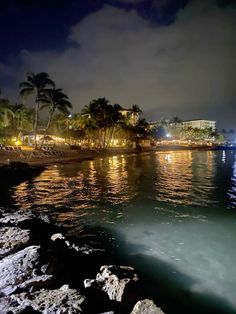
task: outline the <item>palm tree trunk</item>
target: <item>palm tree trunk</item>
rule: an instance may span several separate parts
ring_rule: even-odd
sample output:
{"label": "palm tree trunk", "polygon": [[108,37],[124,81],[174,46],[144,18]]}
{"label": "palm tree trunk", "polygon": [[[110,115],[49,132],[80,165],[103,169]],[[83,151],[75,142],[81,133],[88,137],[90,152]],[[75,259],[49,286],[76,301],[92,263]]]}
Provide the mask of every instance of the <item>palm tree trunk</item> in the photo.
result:
{"label": "palm tree trunk", "polygon": [[103,131],[101,128],[99,131],[98,129],[98,134],[99,148],[102,148],[103,140]]}
{"label": "palm tree trunk", "polygon": [[23,130],[23,116],[21,114],[20,121],[20,130]]}
{"label": "palm tree trunk", "polygon": [[52,108],[49,113],[49,116],[47,124],[45,129],[44,134],[41,145],[40,146],[41,149],[44,144],[45,138],[47,134],[48,129],[50,125],[54,111]]}
{"label": "palm tree trunk", "polygon": [[106,147],[106,140],[107,130],[105,127],[104,131],[103,142],[103,149],[107,148]]}
{"label": "palm tree trunk", "polygon": [[110,144],[111,142],[114,138],[115,127],[113,126],[111,130],[111,134],[109,139],[109,143],[108,144],[110,148],[111,145]]}
{"label": "palm tree trunk", "polygon": [[38,118],[39,106],[38,95],[36,98],[36,109],[35,114],[34,129],[34,144],[36,150],[37,147],[37,134]]}

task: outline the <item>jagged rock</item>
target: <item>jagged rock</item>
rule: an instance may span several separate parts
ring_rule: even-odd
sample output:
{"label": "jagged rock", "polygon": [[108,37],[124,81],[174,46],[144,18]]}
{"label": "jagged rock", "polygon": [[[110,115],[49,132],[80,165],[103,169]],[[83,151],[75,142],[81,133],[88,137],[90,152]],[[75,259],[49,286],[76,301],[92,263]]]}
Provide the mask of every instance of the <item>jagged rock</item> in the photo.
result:
{"label": "jagged rock", "polygon": [[4,217],[0,218],[0,223],[4,224],[17,225],[20,223],[31,220],[36,217],[31,213],[5,213],[1,215]]}
{"label": "jagged rock", "polygon": [[48,275],[47,272],[48,265],[44,264],[43,266],[40,260],[40,252],[39,254],[40,246],[30,246],[14,254],[12,254],[4,258],[0,262],[0,272],[1,276],[0,285],[0,295],[9,295],[14,292],[18,288],[25,288],[29,286],[37,285],[48,282],[52,277],[52,275]]}
{"label": "jagged rock", "polygon": [[144,300],[138,301],[135,305],[131,313],[132,314],[164,314],[164,313],[161,309],[156,306],[152,300],[146,299]]}
{"label": "jagged rock", "polygon": [[66,314],[82,313],[81,305],[83,304],[86,298],[82,295],[75,289],[70,289],[68,285],[63,285],[61,288],[53,290],[42,289],[38,291],[29,294],[25,293],[18,294],[10,296],[11,301],[11,305],[9,307],[9,311],[11,311],[15,314],[17,314],[29,307],[36,311],[45,314],[68,313]]}
{"label": "jagged rock", "polygon": [[135,286],[138,280],[138,276],[134,271],[134,267],[125,266],[105,265],[100,268],[100,272],[97,275],[95,280],[86,279],[84,282],[85,287],[90,287],[96,284],[98,288],[107,293],[110,300],[115,300],[121,302],[124,298],[128,299],[129,290],[133,290],[133,286]]}
{"label": "jagged rock", "polygon": [[20,249],[28,243],[30,238],[30,231],[21,229],[18,227],[3,227],[1,228],[0,229],[0,257],[4,257],[8,254],[15,252],[16,250]]}
{"label": "jagged rock", "polygon": [[13,304],[13,302],[9,296],[7,297],[0,297],[0,313],[3,314],[7,314],[9,313],[9,309]]}
{"label": "jagged rock", "polygon": [[73,243],[68,239],[61,233],[56,233],[51,236],[51,240],[54,241],[58,240],[62,240],[69,249],[73,249],[76,250],[76,251],[86,255],[89,255],[95,252],[101,251],[105,251],[103,250],[105,249],[93,248],[86,244],[80,246]]}
{"label": "jagged rock", "polygon": [[0,222],[1,224],[18,225],[24,222],[37,221],[42,221],[47,224],[53,223],[47,215],[41,213],[37,214],[37,216],[30,211],[23,213],[25,212],[17,212],[11,213],[2,211],[0,213],[2,217],[1,219],[0,217]]}

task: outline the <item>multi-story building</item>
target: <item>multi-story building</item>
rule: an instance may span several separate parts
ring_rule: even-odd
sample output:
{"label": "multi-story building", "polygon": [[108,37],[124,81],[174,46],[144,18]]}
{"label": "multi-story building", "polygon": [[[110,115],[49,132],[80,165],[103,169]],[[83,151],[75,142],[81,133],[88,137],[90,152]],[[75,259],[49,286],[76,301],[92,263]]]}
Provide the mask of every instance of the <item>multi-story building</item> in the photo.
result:
{"label": "multi-story building", "polygon": [[188,126],[194,128],[203,129],[207,128],[211,128],[213,132],[216,130],[216,121],[200,119],[195,119],[193,120],[189,120],[183,121],[179,123],[178,124],[182,126]]}
{"label": "multi-story building", "polygon": [[184,126],[200,129],[211,128],[213,132],[216,130],[216,121],[200,119],[187,120],[178,122],[170,122],[172,121],[165,119],[161,119],[163,120],[149,122],[150,129],[151,128],[155,128],[153,127],[161,126],[165,128],[169,126],[173,126],[179,128],[183,127]]}

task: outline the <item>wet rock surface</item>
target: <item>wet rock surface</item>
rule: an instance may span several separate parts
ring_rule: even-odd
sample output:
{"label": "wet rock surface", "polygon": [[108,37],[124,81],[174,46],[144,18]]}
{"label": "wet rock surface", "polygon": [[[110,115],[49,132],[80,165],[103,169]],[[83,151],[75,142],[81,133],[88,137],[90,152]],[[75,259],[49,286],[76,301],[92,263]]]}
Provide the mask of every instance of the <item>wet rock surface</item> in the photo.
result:
{"label": "wet rock surface", "polygon": [[132,314],[164,314],[164,313],[161,309],[156,306],[152,300],[146,299],[145,300],[141,300],[136,303],[131,313]]}
{"label": "wet rock surface", "polygon": [[70,314],[78,313],[82,313],[81,305],[85,302],[85,297],[81,295],[78,291],[74,289],[70,289],[68,285],[64,285],[58,289],[50,290],[42,289],[38,291],[28,294],[26,293],[16,294],[10,297],[9,303],[10,303],[9,311],[11,311],[14,313],[20,313],[27,308],[31,308],[36,311],[40,313],[54,314],[55,313],[72,313]]}
{"label": "wet rock surface", "polygon": [[103,248],[94,245],[93,241],[88,241],[88,239],[69,236],[62,227],[56,226],[45,216],[39,218],[32,214],[10,213],[6,214],[0,211],[0,301],[0,314],[37,313],[49,314],[72,313],[100,314],[105,313],[127,314],[132,313],[146,313],[160,314],[164,312],[147,312],[146,308],[154,311],[155,303],[150,304],[145,300],[140,304],[136,304],[138,300],[142,299],[140,293],[140,281],[134,269],[128,266],[107,265],[107,254]]}
{"label": "wet rock surface", "polygon": [[95,286],[99,289],[105,292],[108,296],[110,300],[114,300],[120,302],[125,299],[129,299],[133,298],[133,292],[136,291],[137,285],[138,280],[139,280],[138,276],[135,272],[133,267],[125,266],[109,265],[105,265],[100,268],[100,272],[97,274],[96,279],[91,279],[93,280],[86,279],[84,282],[85,287],[88,288]]}
{"label": "wet rock surface", "polygon": [[3,213],[1,218],[0,219],[0,223],[3,224],[11,225],[16,226],[22,223],[22,222],[26,222],[31,221],[35,218],[34,217],[31,213],[26,214],[22,213],[23,214],[15,213]]}
{"label": "wet rock surface", "polygon": [[26,288],[35,285],[39,285],[46,282],[52,278],[52,275],[48,275],[46,272],[48,268],[48,264],[42,264],[40,261],[40,246],[30,246],[14,254],[8,256],[4,258],[0,261],[0,274],[1,278],[0,283],[0,295],[8,295],[15,291],[16,289],[21,288]]}
{"label": "wet rock surface", "polygon": [[23,230],[17,227],[3,227],[1,228],[0,229],[0,258],[3,257],[8,254],[12,253],[21,248],[25,246],[26,246],[29,241],[30,237],[30,231],[28,230]]}

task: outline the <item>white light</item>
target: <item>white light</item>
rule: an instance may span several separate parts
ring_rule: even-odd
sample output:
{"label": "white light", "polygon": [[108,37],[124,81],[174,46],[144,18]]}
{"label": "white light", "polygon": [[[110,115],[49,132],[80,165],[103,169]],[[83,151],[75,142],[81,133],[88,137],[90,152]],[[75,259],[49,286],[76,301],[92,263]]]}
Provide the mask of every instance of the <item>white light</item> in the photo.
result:
{"label": "white light", "polygon": [[170,138],[171,136],[170,132],[169,134],[168,132],[166,135],[167,138]]}

